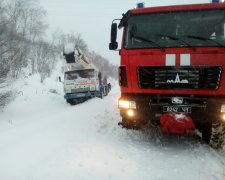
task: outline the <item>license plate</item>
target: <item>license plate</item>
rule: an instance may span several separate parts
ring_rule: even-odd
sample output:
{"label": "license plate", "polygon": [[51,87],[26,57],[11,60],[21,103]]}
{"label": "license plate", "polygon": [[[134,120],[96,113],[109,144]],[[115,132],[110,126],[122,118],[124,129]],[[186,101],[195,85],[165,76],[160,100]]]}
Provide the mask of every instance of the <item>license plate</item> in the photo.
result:
{"label": "license plate", "polygon": [[173,106],[163,106],[163,112],[174,112],[187,113],[191,113],[191,107],[187,107]]}

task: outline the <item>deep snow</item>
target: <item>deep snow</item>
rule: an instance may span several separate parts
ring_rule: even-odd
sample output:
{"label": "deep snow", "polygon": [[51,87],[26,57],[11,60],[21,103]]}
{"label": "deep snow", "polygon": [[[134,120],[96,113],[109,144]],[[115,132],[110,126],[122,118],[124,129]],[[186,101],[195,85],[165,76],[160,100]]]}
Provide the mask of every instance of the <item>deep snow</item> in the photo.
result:
{"label": "deep snow", "polygon": [[215,151],[206,145],[194,134],[182,136],[167,135],[163,134],[159,131],[151,129],[139,131],[123,129],[116,124],[121,120],[116,106],[116,102],[119,95],[119,89],[116,82],[113,84],[113,88],[109,95],[103,99],[94,98],[82,104],[71,106],[64,101],[63,96],[62,86],[55,78],[45,80],[44,84],[40,84],[37,76],[33,76],[16,83],[16,87],[19,91],[17,98],[1,111],[0,116],[0,180],[64,180],[87,179],[122,179],[183,180],[206,180],[225,180],[225,153],[222,151]]}

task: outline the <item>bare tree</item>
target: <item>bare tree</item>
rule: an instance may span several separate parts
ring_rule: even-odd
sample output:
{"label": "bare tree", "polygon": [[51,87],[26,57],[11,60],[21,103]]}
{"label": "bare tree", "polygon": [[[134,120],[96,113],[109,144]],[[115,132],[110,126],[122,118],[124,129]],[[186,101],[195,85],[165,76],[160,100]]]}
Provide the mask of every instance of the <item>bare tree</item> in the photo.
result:
{"label": "bare tree", "polygon": [[[11,61],[11,68],[12,74],[15,78],[22,67],[27,64],[27,59],[29,58],[31,63],[32,69],[32,73],[35,73],[35,64],[36,60],[30,55],[30,51],[32,54],[32,48],[35,48],[34,43],[43,36],[47,26],[44,22],[43,19],[46,14],[43,8],[38,5],[35,0],[10,0],[6,6],[6,12],[7,16],[10,21],[9,29],[11,33],[9,37],[13,38],[10,41],[10,45],[7,49],[7,51],[10,51]],[[12,45],[16,44],[16,46]]]}
{"label": "bare tree", "polygon": [[80,48],[83,52],[87,52],[88,51],[88,47],[85,41],[82,39],[81,34],[69,33],[71,34],[61,34],[59,38],[59,41],[61,44],[60,43],[62,50],[64,46],[66,43],[73,43],[74,45],[75,46]]}
{"label": "bare tree", "polygon": [[35,46],[34,54],[33,54],[36,60],[36,64],[37,72],[40,73],[41,77],[41,82],[43,82],[45,78],[50,76],[51,73],[54,68],[57,61],[56,59],[57,59],[58,52],[54,47],[47,43],[43,41],[40,41],[36,43]]}
{"label": "bare tree", "polygon": [[7,19],[6,18],[4,12],[5,14],[5,9],[3,5],[4,2],[2,0],[0,3],[0,107],[5,105],[7,102],[10,95],[10,92],[1,90],[7,86],[6,79],[8,73],[10,69],[10,66],[8,60],[5,55],[5,52],[7,52],[6,45],[8,43],[8,39],[5,39],[6,37],[5,33],[7,32],[6,27],[8,23]]}
{"label": "bare tree", "polygon": [[112,77],[112,78],[117,79],[117,67],[113,65],[105,58],[98,54],[93,51],[92,52],[88,52],[87,55],[89,59],[90,59],[93,64],[95,64],[102,73],[104,77],[105,76]]}

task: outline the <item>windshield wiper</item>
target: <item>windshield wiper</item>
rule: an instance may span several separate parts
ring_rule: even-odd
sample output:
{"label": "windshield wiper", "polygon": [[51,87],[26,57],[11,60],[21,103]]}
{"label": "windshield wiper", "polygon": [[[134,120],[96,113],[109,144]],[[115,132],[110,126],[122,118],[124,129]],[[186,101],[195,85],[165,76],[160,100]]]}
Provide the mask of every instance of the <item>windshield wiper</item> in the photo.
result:
{"label": "windshield wiper", "polygon": [[164,34],[158,34],[158,36],[159,36],[171,39],[171,40],[180,41],[181,42],[188,47],[194,50],[195,50],[195,47],[194,47],[187,42],[182,39],[179,37],[175,37],[170,35]]}
{"label": "windshield wiper", "polygon": [[162,47],[156,42],[150,39],[143,37],[135,35],[131,35],[131,38],[133,38],[141,41],[148,42],[148,43],[156,45],[157,47],[164,51],[166,50]]}
{"label": "windshield wiper", "polygon": [[157,34],[157,36],[164,37],[172,40],[179,41],[186,45],[187,46],[192,48],[192,46],[188,43],[179,37],[175,37],[170,35],[164,34]]}
{"label": "windshield wiper", "polygon": [[219,45],[217,46],[224,47],[225,49],[225,45],[224,45],[217,41],[213,39],[203,37],[190,35],[186,35],[181,37],[193,38],[191,39],[196,39],[204,41],[209,41],[213,43]]}

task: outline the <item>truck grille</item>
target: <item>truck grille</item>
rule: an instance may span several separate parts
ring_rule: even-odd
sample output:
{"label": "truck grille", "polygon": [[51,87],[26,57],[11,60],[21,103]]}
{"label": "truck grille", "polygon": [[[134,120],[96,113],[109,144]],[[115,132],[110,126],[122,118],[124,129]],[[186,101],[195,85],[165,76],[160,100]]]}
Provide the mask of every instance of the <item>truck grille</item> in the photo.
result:
{"label": "truck grille", "polygon": [[144,67],[138,67],[137,70],[138,79],[139,87],[142,89],[210,89],[210,90],[214,89],[218,89],[220,82],[222,70],[222,67],[218,66],[198,66],[184,67],[158,66],[154,67],[150,66],[146,66]]}

